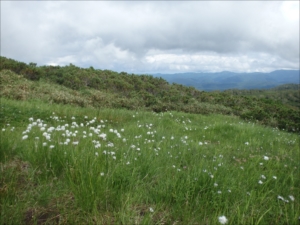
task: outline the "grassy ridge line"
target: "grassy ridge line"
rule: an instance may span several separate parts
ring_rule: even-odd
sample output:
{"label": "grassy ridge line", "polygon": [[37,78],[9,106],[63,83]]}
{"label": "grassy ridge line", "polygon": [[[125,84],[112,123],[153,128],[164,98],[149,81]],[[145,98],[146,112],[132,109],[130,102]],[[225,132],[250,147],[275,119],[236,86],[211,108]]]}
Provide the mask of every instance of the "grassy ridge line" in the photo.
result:
{"label": "grassy ridge line", "polygon": [[[94,89],[86,89],[81,91],[77,90],[73,90],[64,86],[42,81],[35,82],[25,79],[24,77],[7,70],[0,71],[1,85],[1,96],[18,100],[30,100],[39,99],[49,103],[68,104],[82,107],[109,108],[122,108],[134,110],[143,110],[156,109],[156,107],[146,107],[143,99],[135,98],[127,98],[121,95],[108,92],[99,91]],[[203,102],[205,103],[198,104],[203,114],[214,113],[230,114],[231,110],[221,105],[217,105]],[[176,107],[175,102],[174,105],[169,107],[171,109]],[[164,106],[167,110],[168,103]],[[185,110],[189,110],[188,105]]]}
{"label": "grassy ridge line", "polygon": [[[0,158],[1,178],[0,194],[1,224],[30,224],[34,223],[89,224],[218,224],[218,218],[224,214],[228,219],[228,224],[295,224],[299,215],[300,184],[298,162],[299,139],[297,135],[245,122],[232,116],[216,115],[199,115],[176,112],[156,113],[140,111],[134,112],[129,110],[80,108],[68,105],[46,104],[42,102],[17,101],[1,98],[1,110],[5,119],[1,123]],[[49,134],[51,138],[47,140],[45,132]]]}
{"label": "grassy ridge line", "polygon": [[[263,124],[294,132],[299,132],[300,122],[299,110],[273,101],[269,99],[260,99],[242,96],[237,96],[226,93],[211,93],[201,92],[194,89],[175,84],[169,85],[162,79],[158,79],[148,76],[127,75],[126,73],[119,73],[77,68],[73,66],[59,68],[45,67],[39,67],[37,71],[42,71],[47,74],[38,81],[27,82],[25,86],[22,83],[24,80],[18,82],[17,75],[6,70],[1,70],[2,87],[3,91],[0,95],[15,99],[25,99],[38,97],[50,102],[77,105],[83,107],[91,106],[97,108],[101,107],[118,108],[123,108],[137,110],[149,110],[159,112],[163,112],[169,110],[201,114],[208,114],[213,113],[229,115],[235,115],[247,120],[257,121]],[[99,79],[93,83],[88,84],[93,79]],[[78,86],[72,86],[75,79]],[[63,85],[54,85],[52,82],[60,83]],[[63,86],[70,87],[74,89],[67,89]],[[23,76],[27,77],[26,72]]]}

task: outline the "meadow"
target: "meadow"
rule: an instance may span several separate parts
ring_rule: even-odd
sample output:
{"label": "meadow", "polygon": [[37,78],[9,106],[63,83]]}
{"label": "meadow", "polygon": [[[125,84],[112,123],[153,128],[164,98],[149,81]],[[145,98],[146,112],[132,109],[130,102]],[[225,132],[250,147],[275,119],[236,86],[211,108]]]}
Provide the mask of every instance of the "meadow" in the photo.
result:
{"label": "meadow", "polygon": [[69,105],[47,104],[38,100],[20,101],[1,98],[0,135],[0,224],[180,224],[300,224],[300,211],[299,134],[291,133],[245,121],[238,117],[214,114],[200,115],[170,111],[157,113],[140,110],[113,109],[88,107],[84,108]]}

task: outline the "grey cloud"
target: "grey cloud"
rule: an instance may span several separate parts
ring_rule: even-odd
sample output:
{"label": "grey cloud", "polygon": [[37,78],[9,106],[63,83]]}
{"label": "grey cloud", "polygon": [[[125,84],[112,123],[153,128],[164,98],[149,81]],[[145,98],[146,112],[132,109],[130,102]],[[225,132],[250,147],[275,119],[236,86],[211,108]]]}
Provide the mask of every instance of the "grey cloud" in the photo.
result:
{"label": "grey cloud", "polygon": [[[281,2],[254,2],[250,1],[218,2],[213,1],[207,2],[180,2],[144,2],[140,1],[122,2],[101,2],[3,2],[1,9],[1,54],[10,57],[25,61],[34,61],[40,64],[53,63],[66,64],[68,60],[83,66],[91,66],[111,69],[115,70],[140,71],[172,70],[176,71],[209,69],[214,70],[223,68],[227,70],[251,70],[271,68],[277,65],[297,67],[299,60],[299,21],[288,22],[280,10]],[[261,55],[267,55],[276,58],[278,64],[269,65]],[[208,53],[219,57],[212,57],[211,61],[201,58]],[[238,57],[248,55],[248,64]],[[233,63],[241,63],[241,69]],[[253,56],[258,57],[255,64]],[[189,58],[194,60],[178,60]],[[159,53],[165,56],[159,58]],[[219,62],[213,60],[224,59]],[[168,61],[164,57],[170,57]],[[206,64],[200,62],[204,60]]]}

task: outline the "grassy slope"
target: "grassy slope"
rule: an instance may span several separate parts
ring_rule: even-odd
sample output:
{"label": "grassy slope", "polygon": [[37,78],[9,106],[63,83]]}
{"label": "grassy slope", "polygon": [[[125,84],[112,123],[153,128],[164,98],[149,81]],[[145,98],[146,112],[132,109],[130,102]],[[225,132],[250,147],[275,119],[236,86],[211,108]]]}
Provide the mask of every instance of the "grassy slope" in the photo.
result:
{"label": "grassy slope", "polygon": [[[1,134],[0,165],[0,224],[30,224],[34,223],[93,224],[217,224],[218,217],[224,215],[228,218],[228,224],[297,224],[300,209],[299,150],[299,136],[297,135],[245,122],[233,116],[188,114],[176,112],[154,113],[142,111],[130,111],[119,109],[104,109],[82,108],[66,105],[46,104],[39,100],[19,101],[1,98],[0,130]],[[46,139],[45,131],[50,136],[50,140]],[[295,197],[293,202],[289,196]],[[32,116],[34,121],[28,121]],[[46,127],[43,132],[40,127]],[[67,139],[71,140],[65,145]],[[97,147],[98,142],[102,147]]]}
{"label": "grassy slope", "polygon": [[[294,132],[299,132],[299,126],[300,122],[299,109],[288,105],[284,105],[275,102],[269,99],[263,99],[220,92],[214,93],[201,92],[181,86],[170,85],[162,81],[149,78],[149,83],[142,81],[137,85],[137,89],[141,89],[139,93],[133,89],[127,97],[121,92],[111,89],[102,89],[86,88],[78,90],[74,90],[58,84],[44,80],[36,81],[31,81],[26,79],[22,76],[8,70],[1,70],[0,75],[1,88],[0,91],[1,96],[12,99],[23,100],[32,100],[39,99],[45,102],[63,104],[70,104],[75,106],[100,108],[104,107],[109,108],[124,108],[134,110],[149,110],[159,112],[169,110],[200,114],[213,114],[233,115],[238,116],[246,120],[255,121],[262,124]],[[161,82],[165,86],[165,90],[159,88],[155,90],[157,96],[143,90],[143,86],[153,86],[150,81]],[[131,82],[140,77],[136,76],[122,75]],[[158,97],[161,95],[165,97]],[[114,74],[113,76],[119,76]]]}

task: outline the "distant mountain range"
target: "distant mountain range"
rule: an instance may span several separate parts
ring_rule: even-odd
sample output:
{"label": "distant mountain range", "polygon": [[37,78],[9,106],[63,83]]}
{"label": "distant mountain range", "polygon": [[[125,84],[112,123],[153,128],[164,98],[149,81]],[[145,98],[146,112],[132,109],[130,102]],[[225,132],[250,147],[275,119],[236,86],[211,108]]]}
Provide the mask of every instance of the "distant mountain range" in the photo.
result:
{"label": "distant mountain range", "polygon": [[187,86],[193,86],[199,90],[208,91],[218,90],[237,89],[267,89],[275,87],[279,85],[290,83],[299,84],[299,78],[300,70],[278,70],[268,73],[262,73],[258,72],[252,73],[236,73],[227,71],[214,73],[188,73],[166,74],[151,74],[152,76],[157,77],[161,77],[166,80],[170,83],[176,83],[181,84]]}

